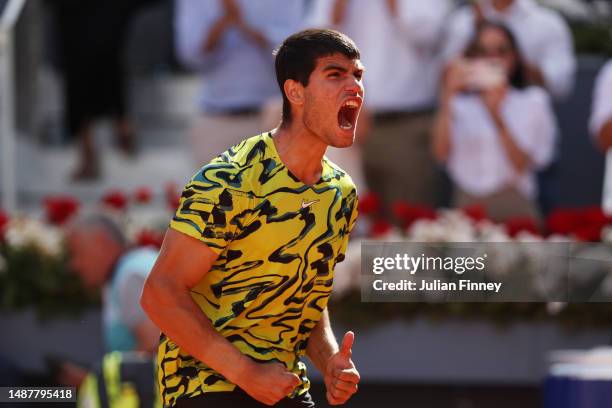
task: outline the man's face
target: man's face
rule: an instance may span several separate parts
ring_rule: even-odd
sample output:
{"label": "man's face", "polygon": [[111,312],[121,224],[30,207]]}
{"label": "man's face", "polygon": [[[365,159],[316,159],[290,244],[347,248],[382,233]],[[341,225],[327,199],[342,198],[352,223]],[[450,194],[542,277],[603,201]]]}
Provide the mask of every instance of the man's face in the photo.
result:
{"label": "man's face", "polygon": [[362,81],[363,66],[359,60],[352,60],[341,54],[332,54],[334,55],[319,58],[313,71],[310,76],[308,85],[304,89],[303,122],[305,127],[320,138],[326,144],[335,147],[348,147],[354,142],[356,126],[364,95],[364,89]]}
{"label": "man's face", "polygon": [[97,231],[92,232],[88,232],[77,229],[73,229],[68,231],[67,238],[67,242],[70,260],[69,268],[80,276],[85,286],[89,288],[96,288],[103,285],[107,276],[109,262],[108,261],[107,248],[104,244],[104,240],[98,239],[100,235]]}

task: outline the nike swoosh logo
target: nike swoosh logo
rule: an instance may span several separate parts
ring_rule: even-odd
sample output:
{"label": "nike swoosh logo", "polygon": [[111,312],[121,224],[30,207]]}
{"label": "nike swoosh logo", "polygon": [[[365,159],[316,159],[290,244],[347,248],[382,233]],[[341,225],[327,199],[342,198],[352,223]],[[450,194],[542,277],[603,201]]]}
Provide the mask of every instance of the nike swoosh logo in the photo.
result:
{"label": "nike swoosh logo", "polygon": [[301,208],[303,209],[307,208],[318,202],[320,200],[316,199],[318,200],[309,201],[307,202],[303,200],[302,199]]}

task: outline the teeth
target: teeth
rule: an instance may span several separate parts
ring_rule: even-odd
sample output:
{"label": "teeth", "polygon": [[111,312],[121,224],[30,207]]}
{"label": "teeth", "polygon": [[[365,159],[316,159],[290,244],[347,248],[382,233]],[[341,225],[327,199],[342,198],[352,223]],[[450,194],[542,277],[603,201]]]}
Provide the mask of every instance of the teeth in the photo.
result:
{"label": "teeth", "polygon": [[350,101],[345,102],[344,106],[351,107],[355,108],[358,107],[358,103],[357,102],[353,100],[348,100]]}

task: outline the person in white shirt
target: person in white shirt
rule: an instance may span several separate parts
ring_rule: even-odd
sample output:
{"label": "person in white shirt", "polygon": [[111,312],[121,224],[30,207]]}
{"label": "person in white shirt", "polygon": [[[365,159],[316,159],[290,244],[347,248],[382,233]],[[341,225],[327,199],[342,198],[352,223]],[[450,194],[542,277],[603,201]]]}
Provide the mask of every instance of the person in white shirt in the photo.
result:
{"label": "person in white shirt", "polygon": [[177,55],[180,62],[199,73],[202,83],[198,98],[199,115],[195,120],[190,133],[190,150],[197,164],[205,163],[231,146],[240,142],[248,133],[257,134],[266,129],[263,123],[262,110],[268,100],[281,97],[274,77],[273,50],[289,35],[301,26],[305,13],[305,0],[175,0],[175,36]]}
{"label": "person in white shirt", "polygon": [[472,43],[468,47],[465,58],[454,62],[450,67],[443,86],[440,109],[436,119],[434,134],[433,152],[438,161],[446,165],[454,187],[453,203],[457,208],[477,204],[483,205],[492,220],[500,222],[518,217],[531,217],[537,220],[540,216],[535,203],[537,189],[534,174],[537,169],[546,166],[552,158],[555,142],[556,124],[549,97],[546,91],[539,87],[527,85],[521,63],[521,58],[512,32],[501,24],[485,22],[479,26]]}
{"label": "person in white shirt", "polygon": [[612,147],[612,59],[602,69],[597,78],[595,83],[591,116],[589,126],[592,135],[602,151],[607,152],[603,194],[603,209],[608,214],[612,214],[612,150],[609,149]]}
{"label": "person in white shirt", "polygon": [[[311,26],[334,28],[349,35],[360,47],[363,62],[367,69],[365,80],[368,89],[358,128],[357,142],[362,142],[365,176],[369,188],[381,195],[384,207],[388,210],[395,200],[405,200],[415,203],[434,205],[436,200],[436,167],[430,152],[431,126],[442,64],[439,57],[444,23],[451,10],[451,0],[315,0],[306,23]],[[356,157],[360,156],[358,143],[350,149],[343,149],[342,154],[351,154]],[[354,164],[348,166],[340,159],[341,164],[352,169],[350,173],[360,187]],[[335,158],[333,149],[329,155]]]}
{"label": "person in white shirt", "polygon": [[501,23],[510,28],[516,37],[520,51],[525,59],[526,77],[529,83],[540,85],[547,89],[557,101],[568,96],[573,88],[576,66],[572,37],[568,25],[557,12],[539,5],[533,0],[476,0],[472,5],[463,7],[454,12],[449,22],[443,54],[445,61],[449,62],[462,54],[480,21],[485,20]]}

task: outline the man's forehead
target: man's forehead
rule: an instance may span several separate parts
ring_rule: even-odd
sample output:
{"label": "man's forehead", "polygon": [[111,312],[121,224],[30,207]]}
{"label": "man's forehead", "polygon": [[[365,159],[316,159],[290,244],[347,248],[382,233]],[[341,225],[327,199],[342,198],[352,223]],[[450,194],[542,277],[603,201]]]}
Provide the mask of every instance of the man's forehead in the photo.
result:
{"label": "man's forehead", "polygon": [[341,66],[348,69],[364,69],[362,62],[358,59],[352,59],[344,55],[339,53],[334,54],[320,57],[317,60],[316,68],[323,69],[328,66],[332,65]]}

